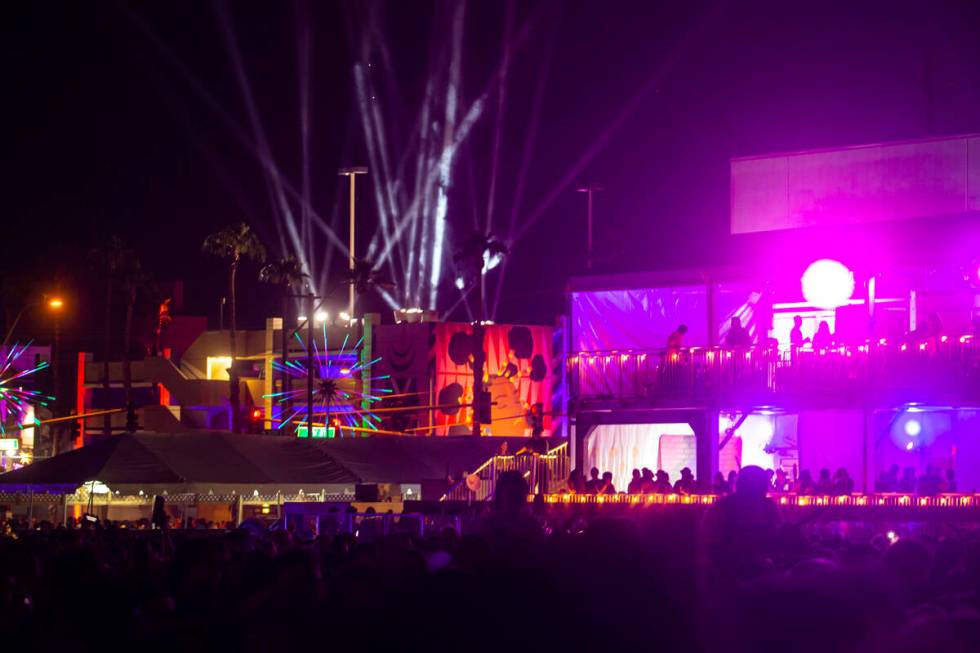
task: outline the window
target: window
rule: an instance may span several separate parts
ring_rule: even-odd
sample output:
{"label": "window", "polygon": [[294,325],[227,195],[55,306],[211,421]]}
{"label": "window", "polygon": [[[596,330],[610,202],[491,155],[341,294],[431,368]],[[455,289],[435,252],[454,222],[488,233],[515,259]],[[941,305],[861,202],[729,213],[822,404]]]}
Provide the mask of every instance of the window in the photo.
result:
{"label": "window", "polygon": [[225,356],[221,356],[213,357],[209,356],[206,363],[207,367],[206,372],[207,379],[212,380],[229,380],[228,368],[231,366],[231,357]]}

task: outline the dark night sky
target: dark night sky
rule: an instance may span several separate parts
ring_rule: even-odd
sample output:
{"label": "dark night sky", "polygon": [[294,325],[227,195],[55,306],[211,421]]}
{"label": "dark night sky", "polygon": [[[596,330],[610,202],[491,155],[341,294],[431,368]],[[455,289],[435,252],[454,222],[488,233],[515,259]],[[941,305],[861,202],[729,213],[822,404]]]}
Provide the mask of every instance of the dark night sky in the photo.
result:
{"label": "dark night sky", "polygon": [[[593,180],[607,188],[596,200],[599,270],[622,271],[712,262],[736,246],[728,234],[728,161],[731,156],[980,131],[980,6],[974,2],[619,2],[580,1],[515,4],[517,20],[541,12],[528,46],[518,54],[509,81],[497,202],[509,212],[541,60],[554,47],[519,223],[532,211],[658,69],[666,72],[622,125],[512,249],[498,320],[550,322],[561,306],[561,292],[570,275],[583,271],[585,210],[575,185]],[[57,278],[81,298],[92,291],[84,273],[84,251],[111,233],[119,233],[136,247],[157,278],[186,280],[186,312],[214,316],[223,281],[220,264],[199,254],[200,241],[210,230],[246,218],[272,245],[274,215],[260,168],[218,114],[204,102],[138,24],[143,21],[236,123],[247,126],[247,116],[211,3],[91,3],[25,3],[4,9],[2,49],[6,133],[3,147],[4,305],[16,308],[27,290],[49,286]],[[263,125],[282,172],[299,184],[297,21],[306,14],[313,35],[313,206],[328,217],[334,209],[339,166],[364,163],[363,135],[355,112],[351,54],[372,10],[392,54],[397,85],[406,101],[384,107],[391,124],[406,131],[425,80],[430,44],[447,40],[433,31],[449,2],[237,3],[228,5]],[[450,237],[462,238],[471,227],[473,206],[486,206],[493,121],[490,113],[459,154],[450,206]],[[472,101],[499,59],[505,2],[482,0],[469,4],[464,44],[464,101]],[[256,326],[277,307],[272,291],[254,282],[254,271],[242,275],[245,323]],[[72,316],[82,342],[96,332],[95,305]],[[366,225],[373,220],[372,196],[365,191],[361,211]]]}

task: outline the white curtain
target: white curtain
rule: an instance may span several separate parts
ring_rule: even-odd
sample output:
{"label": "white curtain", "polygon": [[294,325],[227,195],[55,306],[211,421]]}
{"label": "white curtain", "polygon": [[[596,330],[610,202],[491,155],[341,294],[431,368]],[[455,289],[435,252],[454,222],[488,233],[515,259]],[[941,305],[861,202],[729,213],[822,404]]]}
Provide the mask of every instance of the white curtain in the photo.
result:
{"label": "white curtain", "polygon": [[669,474],[672,482],[678,480],[682,467],[688,467],[697,475],[694,433],[689,424],[685,423],[663,424],[599,425],[593,432],[587,441],[584,473],[587,479],[591,467],[597,467],[601,473],[612,472],[616,491],[626,491],[632,476],[632,470],[646,467],[652,470],[663,469]]}

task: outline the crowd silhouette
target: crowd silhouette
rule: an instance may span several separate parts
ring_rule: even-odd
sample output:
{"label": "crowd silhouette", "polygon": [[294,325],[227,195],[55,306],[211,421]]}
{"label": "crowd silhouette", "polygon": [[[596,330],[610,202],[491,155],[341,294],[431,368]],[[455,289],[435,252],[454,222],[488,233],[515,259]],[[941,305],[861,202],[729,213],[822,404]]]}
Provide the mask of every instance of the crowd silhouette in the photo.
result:
{"label": "crowd silhouette", "polygon": [[[529,488],[519,473],[500,475],[492,506],[467,510],[461,531],[450,528],[427,534],[314,534],[300,522],[278,529],[180,530],[123,528],[117,524],[86,520],[76,529],[7,521],[0,543],[0,621],[7,650],[80,651],[331,650],[523,650],[808,651],[980,651],[980,537],[968,528],[863,524],[842,528],[783,522],[769,494],[778,476],[757,467],[744,467],[716,503],[699,510],[605,512],[593,506],[555,508],[526,500]],[[667,475],[639,469],[630,484],[632,491],[682,491],[694,476],[682,473],[670,490]],[[610,479],[596,469],[588,481],[596,492],[612,491]],[[841,482],[837,475],[819,473],[816,484]]]}
{"label": "crowd silhouette", "polygon": [[[669,474],[663,470],[654,471],[645,467],[640,469],[633,469],[631,479],[623,492],[627,494],[704,494],[729,495],[735,492],[739,473],[733,470],[726,475],[718,471],[710,485],[696,480],[690,468],[681,468],[679,480],[672,483]],[[789,493],[805,495],[838,496],[854,494],[855,484],[847,469],[840,467],[832,475],[828,468],[819,469],[816,481],[810,469],[804,469],[794,478],[783,469],[765,469],[767,493]],[[898,465],[893,465],[875,481],[875,492],[913,494],[924,496],[958,492],[954,469],[943,470],[929,463],[921,475],[917,475],[915,467],[906,467],[900,477]],[[580,470],[576,469],[570,473],[567,484],[567,492],[582,494],[616,494],[612,472],[601,473],[598,468],[592,467],[589,480],[585,480]]]}

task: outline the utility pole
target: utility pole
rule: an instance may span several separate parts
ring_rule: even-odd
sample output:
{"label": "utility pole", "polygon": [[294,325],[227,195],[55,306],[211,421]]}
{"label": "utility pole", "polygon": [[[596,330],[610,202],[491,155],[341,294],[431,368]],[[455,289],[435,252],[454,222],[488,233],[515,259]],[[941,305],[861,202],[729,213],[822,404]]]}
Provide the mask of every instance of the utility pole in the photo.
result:
{"label": "utility pole", "polygon": [[593,196],[595,192],[599,192],[605,189],[601,187],[590,183],[587,187],[579,188],[576,190],[581,193],[587,193],[587,269],[591,271],[593,266]]}
{"label": "utility pole", "polygon": [[[59,314],[55,314],[53,319],[54,331],[53,343],[51,356],[52,360],[52,377],[53,393],[55,397],[53,404],[53,411],[54,417],[60,417],[62,404],[61,398],[60,377],[61,344],[60,323]],[[50,430],[51,445],[50,456],[57,455],[59,440],[62,431],[60,425]]]}
{"label": "utility pole", "polygon": [[479,438],[482,434],[481,422],[482,416],[484,387],[483,380],[485,362],[484,339],[484,324],[485,276],[481,257],[479,272],[477,318],[473,326],[473,342],[474,352],[473,375],[473,409],[472,436]]}
{"label": "utility pole", "polygon": [[313,395],[314,355],[313,339],[314,335],[313,328],[314,317],[313,319],[315,297],[311,288],[307,300],[307,355],[307,408],[308,412],[307,419],[308,438],[313,438]]}
{"label": "utility pole", "polygon": [[[355,219],[356,195],[355,190],[356,176],[360,174],[367,174],[369,168],[365,167],[352,167],[348,168],[342,168],[339,172],[340,175],[349,177],[350,182],[349,191],[349,269],[352,279],[355,272],[356,263],[355,258]],[[353,280],[349,287],[349,297],[348,314],[352,320],[354,318],[355,298],[355,290]]]}

